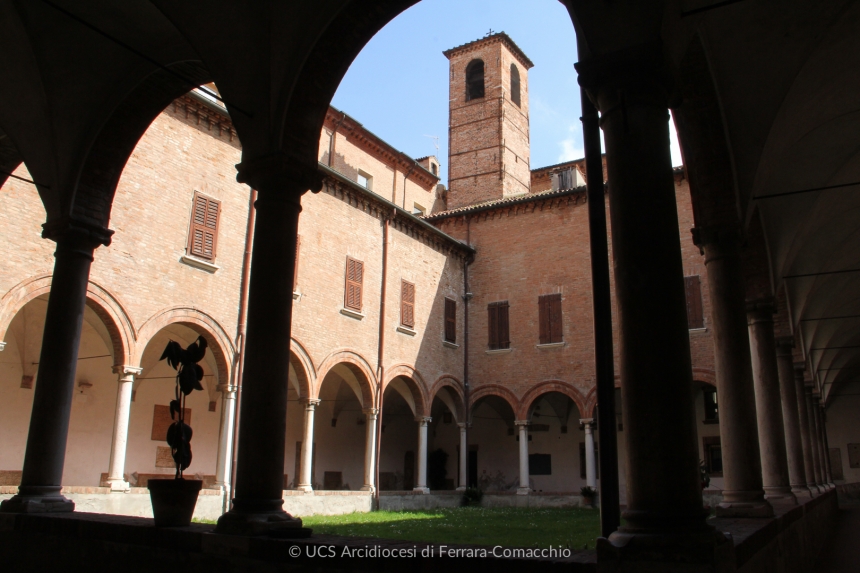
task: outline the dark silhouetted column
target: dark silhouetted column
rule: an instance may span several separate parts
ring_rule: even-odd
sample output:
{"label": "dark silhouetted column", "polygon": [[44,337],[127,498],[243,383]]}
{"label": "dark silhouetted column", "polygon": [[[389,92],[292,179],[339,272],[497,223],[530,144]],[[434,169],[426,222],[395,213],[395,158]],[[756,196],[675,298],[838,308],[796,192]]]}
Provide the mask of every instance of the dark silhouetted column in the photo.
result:
{"label": "dark silhouetted column", "polygon": [[315,169],[280,157],[267,157],[238,165],[238,181],[249,185],[258,191],[251,270],[248,295],[248,308],[236,475],[232,509],[218,520],[216,532],[230,534],[256,534],[276,528],[289,536],[291,528],[300,535],[302,521],[283,511],[284,467],[293,285],[298,223],[302,194],[308,190],[316,191],[321,188],[321,176]]}
{"label": "dark silhouetted column", "polygon": [[828,490],[835,488],[830,476],[828,461],[829,456],[825,445],[823,419],[823,411],[820,402],[820,396],[813,394],[812,401],[814,412],[814,422],[817,438],[819,453],[822,485]]}
{"label": "dark silhouetted column", "polygon": [[811,493],[807,485],[799,417],[798,403],[796,391],[792,349],[794,345],[793,337],[782,337],[775,340],[776,352],[786,449],[790,487],[797,498],[806,499],[811,498]]}
{"label": "dark silhouetted column", "polygon": [[766,500],[796,504],[796,499],[790,487],[778,368],[776,361],[776,352],[773,328],[773,318],[774,308],[771,300],[747,303],[747,311],[752,368],[756,400],[757,423],[761,457],[763,487]]}
{"label": "dark silhouetted column", "polygon": [[825,487],[824,476],[821,464],[821,450],[819,444],[819,435],[815,415],[815,407],[812,398],[813,387],[809,386],[805,386],[805,393],[806,407],[808,415],[810,446],[812,454],[814,474],[815,482],[821,492],[825,492],[828,488]]}
{"label": "dark silhouetted column", "polygon": [[799,427],[804,458],[804,472],[807,486],[814,498],[822,492],[818,485],[815,470],[813,447],[812,438],[810,432],[810,427],[809,414],[807,404],[804,378],[805,364],[801,362],[796,362],[794,366],[795,391],[797,396],[797,405],[799,420]]}
{"label": "dark silhouetted column", "polygon": [[66,219],[57,223],[44,225],[43,237],[57,241],[54,270],[48,303],[38,371],[24,461],[22,479],[16,496],[0,503],[0,511],[25,513],[38,512],[68,512],[74,510],[75,504],[60,494],[69,425],[89,274],[94,250],[100,245],[109,245],[112,231]]}

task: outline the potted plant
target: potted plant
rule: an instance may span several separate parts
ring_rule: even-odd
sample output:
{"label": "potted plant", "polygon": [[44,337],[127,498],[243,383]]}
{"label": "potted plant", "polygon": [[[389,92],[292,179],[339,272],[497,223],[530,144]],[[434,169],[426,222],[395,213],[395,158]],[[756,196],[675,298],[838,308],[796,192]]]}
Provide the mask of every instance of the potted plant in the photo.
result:
{"label": "potted plant", "polygon": [[185,423],[185,405],[187,397],[193,390],[203,390],[201,383],[204,369],[197,363],[204,357],[207,346],[206,340],[202,336],[184,349],[174,340],[169,341],[160,359],[165,361],[177,371],[174,397],[169,406],[172,423],[167,430],[167,442],[176,465],[176,473],[173,479],[148,480],[148,484],[156,527],[182,527],[190,524],[198,496],[202,486],[202,480],[186,480],[182,474],[190,465],[192,458],[190,443],[193,433],[191,427]]}
{"label": "potted plant", "polygon": [[597,493],[595,489],[587,485],[582,487],[580,491],[584,505],[591,506],[593,507],[595,497]]}

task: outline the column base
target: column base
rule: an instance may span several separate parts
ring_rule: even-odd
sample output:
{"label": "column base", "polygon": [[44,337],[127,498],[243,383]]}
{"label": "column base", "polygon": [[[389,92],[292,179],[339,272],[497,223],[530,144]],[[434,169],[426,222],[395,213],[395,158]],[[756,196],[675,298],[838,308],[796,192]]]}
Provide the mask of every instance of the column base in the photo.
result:
{"label": "column base", "polygon": [[707,527],[696,533],[685,533],[677,530],[663,533],[644,533],[640,531],[620,529],[607,538],[598,538],[596,546],[597,552],[597,573],[642,573],[658,571],[671,571],[677,573],[727,573],[735,571],[734,545],[730,536]]}
{"label": "column base", "polygon": [[111,492],[123,493],[127,493],[130,489],[130,484],[122,479],[108,479],[107,482]]}
{"label": "column base", "polygon": [[18,494],[7,500],[0,502],[0,512],[7,513],[66,513],[75,511],[75,503],[63,496],[60,492],[61,487],[53,486],[20,486]]}
{"label": "column base", "polygon": [[372,493],[376,491],[376,490],[375,486],[369,484],[365,484],[361,487],[361,491],[371,492]]}
{"label": "column base", "polygon": [[283,500],[265,500],[249,502],[245,500],[236,499],[233,503],[233,508],[218,519],[215,533],[227,535],[244,535],[255,536],[262,535],[281,538],[305,538],[311,535],[312,529],[302,527],[302,520],[292,516],[282,509]]}
{"label": "column base", "polygon": [[300,484],[294,489],[297,491],[301,491],[307,493],[313,493],[314,491],[312,485],[306,484]]}
{"label": "column base", "polygon": [[791,490],[795,497],[798,502],[805,500],[809,500],[814,497],[812,493],[807,486],[803,485],[804,486],[792,486]]}
{"label": "column base", "polygon": [[455,491],[461,491],[461,492],[466,490],[468,488],[465,486],[458,486]]}
{"label": "column base", "polygon": [[770,503],[764,500],[757,501],[736,501],[728,502],[724,501],[716,506],[715,511],[716,517],[735,517],[758,518],[768,518],[774,516],[773,508]]}
{"label": "column base", "polygon": [[797,505],[797,500],[792,492],[790,487],[784,486],[784,487],[772,488],[764,487],[765,494],[764,497],[770,504],[777,503],[784,505]]}
{"label": "column base", "polygon": [[415,487],[412,492],[424,494],[429,494],[431,490],[427,487]]}
{"label": "column base", "polygon": [[518,487],[516,494],[519,495],[528,495],[531,493],[531,489],[527,487]]}

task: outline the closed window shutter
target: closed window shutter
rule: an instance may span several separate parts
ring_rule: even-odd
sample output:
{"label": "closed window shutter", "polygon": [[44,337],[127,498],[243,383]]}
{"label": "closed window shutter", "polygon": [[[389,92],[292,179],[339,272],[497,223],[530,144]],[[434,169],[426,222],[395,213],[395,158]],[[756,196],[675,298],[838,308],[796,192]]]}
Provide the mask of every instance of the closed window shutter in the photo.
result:
{"label": "closed window shutter", "polygon": [[704,328],[703,306],[702,303],[700,277],[697,275],[685,277],[685,288],[688,322],[688,328],[693,329]]}
{"label": "closed window shutter", "polygon": [[498,324],[498,303],[491,303],[488,307],[488,344],[490,350],[499,349]]}
{"label": "closed window shutter", "polygon": [[347,257],[346,278],[344,306],[360,312],[362,305],[363,262]]}
{"label": "closed window shutter", "polygon": [[445,340],[452,343],[456,342],[456,301],[451,299],[445,298]]}
{"label": "closed window shutter", "polygon": [[296,249],[295,256],[294,266],[294,270],[293,291],[296,292],[297,288],[297,282],[299,261],[299,257],[301,240],[301,236],[297,235]]}
{"label": "closed window shutter", "polygon": [[509,306],[507,301],[499,303],[498,315],[499,335],[498,333],[499,343],[499,348],[506,349],[510,347],[509,332]]}
{"label": "closed window shutter", "polygon": [[216,200],[195,193],[194,199],[190,233],[189,234],[189,250],[192,255],[210,260],[214,260],[216,254],[218,227],[219,229],[220,202]]}
{"label": "closed window shutter", "polygon": [[550,343],[558,343],[563,341],[563,327],[561,307],[561,293],[550,295],[548,295],[549,325],[550,325],[549,334]]}
{"label": "closed window shutter", "polygon": [[414,314],[415,292],[415,285],[406,281],[401,281],[401,325],[409,327],[414,327]]}
{"label": "closed window shutter", "polygon": [[550,329],[550,316],[551,314],[549,300],[549,295],[539,296],[539,344],[548,344],[551,340]]}

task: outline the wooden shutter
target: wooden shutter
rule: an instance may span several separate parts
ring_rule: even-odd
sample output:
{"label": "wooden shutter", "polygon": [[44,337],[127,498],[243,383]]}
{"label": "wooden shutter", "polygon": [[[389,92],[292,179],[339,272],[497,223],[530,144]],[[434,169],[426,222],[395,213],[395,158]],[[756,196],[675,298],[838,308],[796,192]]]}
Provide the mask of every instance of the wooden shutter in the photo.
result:
{"label": "wooden shutter", "polygon": [[220,210],[220,201],[195,193],[193,207],[192,217],[190,229],[188,251],[194,256],[214,261],[216,252]]}
{"label": "wooden shutter", "polygon": [[402,279],[401,284],[401,325],[412,328],[414,324],[415,285]]}
{"label": "wooden shutter", "polygon": [[509,306],[507,301],[499,302],[498,313],[498,331],[499,349],[506,349],[510,347],[509,332]]}
{"label": "wooden shutter", "polygon": [[550,314],[549,301],[548,299],[549,295],[539,296],[539,344],[546,344],[550,343]]}
{"label": "wooden shutter", "polygon": [[688,322],[688,329],[694,329],[704,328],[703,311],[701,292],[700,277],[697,275],[685,277],[685,288]]}
{"label": "wooden shutter", "polygon": [[561,293],[555,293],[557,294],[543,295],[539,297],[539,336],[540,344],[546,344],[562,342],[563,338],[563,330],[561,310]]}
{"label": "wooden shutter", "polygon": [[299,256],[300,250],[301,236],[297,235],[296,249],[295,256],[294,266],[294,270],[293,291],[295,292],[297,288],[297,282],[299,263]]}
{"label": "wooden shutter", "polygon": [[348,256],[346,267],[346,278],[344,306],[360,312],[362,305],[363,263]]}
{"label": "wooden shutter", "polygon": [[456,301],[451,299],[445,298],[445,321],[444,340],[452,343],[456,343]]}
{"label": "wooden shutter", "polygon": [[499,349],[498,334],[498,303],[490,303],[488,306],[488,345],[490,350]]}

